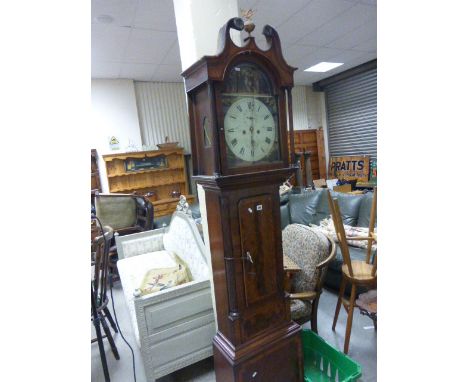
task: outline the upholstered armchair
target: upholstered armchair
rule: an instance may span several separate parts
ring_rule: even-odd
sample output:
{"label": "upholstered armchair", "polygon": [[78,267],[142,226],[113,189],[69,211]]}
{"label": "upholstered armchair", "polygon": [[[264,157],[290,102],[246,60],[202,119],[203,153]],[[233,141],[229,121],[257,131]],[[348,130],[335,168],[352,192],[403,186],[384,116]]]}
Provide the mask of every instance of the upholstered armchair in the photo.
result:
{"label": "upholstered armchair", "polygon": [[291,319],[301,325],[310,320],[312,330],[318,333],[317,324],[317,314],[319,301],[328,266],[336,254],[336,245],[333,240],[315,228],[299,224],[290,224],[282,231],[283,249],[284,254],[293,260],[302,270],[295,274],[292,284],[292,291],[289,295],[291,310]]}

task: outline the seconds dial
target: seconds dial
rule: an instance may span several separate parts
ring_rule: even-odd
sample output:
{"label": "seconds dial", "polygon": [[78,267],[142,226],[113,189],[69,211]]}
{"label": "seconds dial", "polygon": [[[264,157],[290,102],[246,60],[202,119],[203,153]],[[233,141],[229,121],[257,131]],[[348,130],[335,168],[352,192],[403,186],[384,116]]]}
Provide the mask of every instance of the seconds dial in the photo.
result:
{"label": "seconds dial", "polygon": [[225,139],[229,148],[235,156],[244,161],[251,162],[258,161],[269,155],[277,138],[274,118],[267,106],[258,99],[251,97],[246,97],[235,101],[229,108],[225,116],[224,121]]}

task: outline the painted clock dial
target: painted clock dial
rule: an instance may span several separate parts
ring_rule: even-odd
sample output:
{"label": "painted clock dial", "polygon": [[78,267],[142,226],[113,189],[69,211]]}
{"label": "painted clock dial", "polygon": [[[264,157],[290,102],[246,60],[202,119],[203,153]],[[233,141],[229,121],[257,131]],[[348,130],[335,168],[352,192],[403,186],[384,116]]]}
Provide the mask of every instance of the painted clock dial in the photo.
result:
{"label": "painted clock dial", "polygon": [[257,64],[244,62],[233,66],[229,72],[221,94],[221,98],[224,117],[224,136],[226,151],[226,161],[229,168],[268,164],[281,160],[280,155],[278,125],[278,98],[271,80],[263,69]]}
{"label": "painted clock dial", "polygon": [[226,143],[231,152],[239,159],[248,162],[252,162],[261,160],[269,155],[277,139],[276,134],[275,122],[272,114],[268,107],[258,99],[246,97],[237,100],[230,106],[225,116],[224,123],[225,137]]}

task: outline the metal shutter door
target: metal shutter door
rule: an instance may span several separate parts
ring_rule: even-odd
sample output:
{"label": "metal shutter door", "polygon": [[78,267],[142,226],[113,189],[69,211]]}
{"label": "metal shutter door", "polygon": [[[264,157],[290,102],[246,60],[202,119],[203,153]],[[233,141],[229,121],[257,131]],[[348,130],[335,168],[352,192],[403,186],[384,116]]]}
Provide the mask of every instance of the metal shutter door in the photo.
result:
{"label": "metal shutter door", "polygon": [[329,152],[331,156],[356,155],[370,155],[372,161],[377,159],[377,69],[373,69],[325,86],[327,107]]}

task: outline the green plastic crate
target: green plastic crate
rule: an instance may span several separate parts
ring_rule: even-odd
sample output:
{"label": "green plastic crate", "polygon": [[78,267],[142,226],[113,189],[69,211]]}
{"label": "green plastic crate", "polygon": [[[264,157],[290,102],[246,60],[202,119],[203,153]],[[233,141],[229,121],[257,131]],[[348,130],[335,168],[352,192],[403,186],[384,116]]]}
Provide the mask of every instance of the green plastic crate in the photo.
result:
{"label": "green plastic crate", "polygon": [[314,332],[310,330],[302,330],[302,342],[304,357],[304,382],[350,382],[354,381],[362,375],[361,370],[361,366],[356,362],[343,353],[332,347]]}

